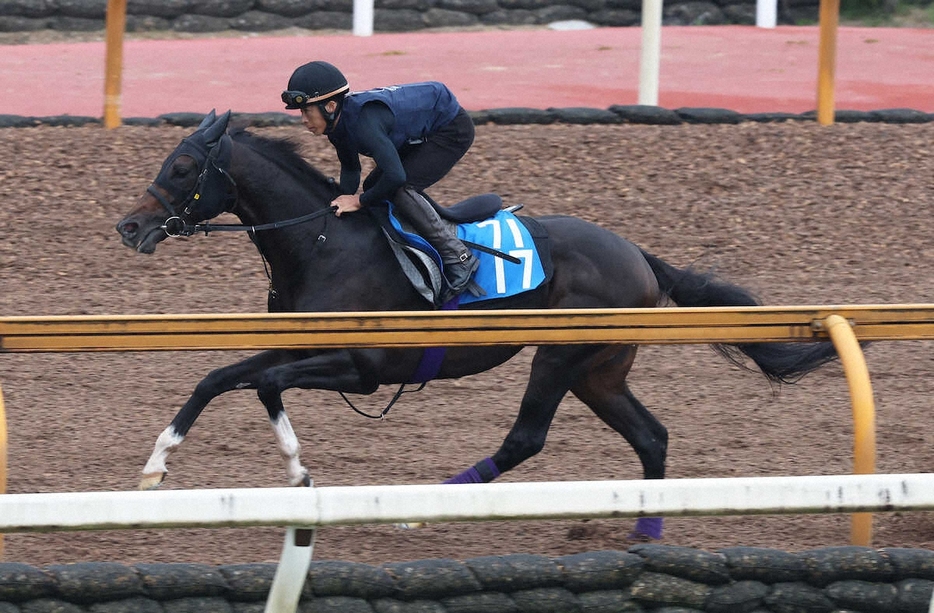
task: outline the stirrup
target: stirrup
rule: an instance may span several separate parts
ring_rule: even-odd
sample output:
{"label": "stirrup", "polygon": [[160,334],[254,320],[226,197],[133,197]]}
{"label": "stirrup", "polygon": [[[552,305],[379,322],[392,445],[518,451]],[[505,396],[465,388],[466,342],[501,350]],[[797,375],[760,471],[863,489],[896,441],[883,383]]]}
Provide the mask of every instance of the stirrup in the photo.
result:
{"label": "stirrup", "polygon": [[477,290],[484,291],[471,279],[479,267],[479,260],[468,249],[454,260],[444,263],[443,275],[446,286],[441,296],[442,304],[469,289],[476,295]]}

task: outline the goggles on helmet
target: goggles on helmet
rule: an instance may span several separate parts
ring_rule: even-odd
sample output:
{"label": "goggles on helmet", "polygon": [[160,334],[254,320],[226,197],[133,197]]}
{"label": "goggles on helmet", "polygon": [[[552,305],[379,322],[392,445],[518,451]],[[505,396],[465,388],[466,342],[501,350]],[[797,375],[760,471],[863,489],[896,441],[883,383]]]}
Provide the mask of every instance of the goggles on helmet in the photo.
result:
{"label": "goggles on helmet", "polygon": [[310,94],[302,91],[292,90],[283,91],[281,97],[282,101],[286,104],[286,109],[300,109],[310,104],[324,101],[337,95],[349,91],[349,85],[344,85],[333,91],[322,94],[317,92]]}
{"label": "goggles on helmet", "polygon": [[310,97],[306,93],[299,91],[283,91],[281,98],[288,108],[294,109],[303,107],[307,104]]}

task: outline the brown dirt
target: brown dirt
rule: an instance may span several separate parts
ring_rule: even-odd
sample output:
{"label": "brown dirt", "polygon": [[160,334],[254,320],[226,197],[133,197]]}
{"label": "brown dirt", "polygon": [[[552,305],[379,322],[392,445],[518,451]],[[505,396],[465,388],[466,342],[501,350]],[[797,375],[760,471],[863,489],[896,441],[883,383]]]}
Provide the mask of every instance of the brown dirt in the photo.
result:
{"label": "brown dirt", "polygon": [[[474,149],[432,193],[443,202],[483,191],[496,191],[531,214],[568,213],[601,223],[675,264],[708,267],[757,292],[767,304],[934,303],[934,237],[931,230],[934,125],[747,125],[730,126],[480,126]],[[0,243],[0,315],[255,312],[265,307],[265,281],[259,257],[245,236],[219,235],[164,242],[150,258],[123,248],[113,228],[188,129],[120,127],[0,129],[0,223],[6,239]],[[203,375],[246,354],[242,352],[168,352],[164,353],[2,355],[0,372],[9,424],[9,492],[132,490],[156,437]],[[848,473],[852,464],[852,407],[841,368],[835,364],[776,394],[762,377],[733,368],[704,346],[643,347],[630,379],[634,391],[670,430],[670,478]],[[529,363],[529,351],[497,370],[458,381],[433,383],[422,393],[408,396],[383,423],[358,418],[332,393],[288,392],[285,400],[317,485],[436,483],[495,451],[515,415]],[[319,530],[315,558],[373,562],[525,552],[553,555],[626,546],[630,520],[436,524],[413,532],[385,526]],[[77,561],[234,563],[277,560],[283,530],[263,529],[120,531],[6,536],[6,559],[38,565]],[[284,474],[264,412],[253,392],[223,395],[209,406],[171,462],[167,488],[268,487],[284,485]],[[929,427],[934,365],[930,342],[890,342],[873,345],[867,354],[877,404],[878,472],[930,472],[934,463]],[[574,399],[567,399],[559,410],[545,451],[502,479],[512,481],[639,478],[641,472],[632,450]],[[850,521],[845,515],[669,519],[665,543],[708,548],[745,545],[795,550],[848,543]],[[880,546],[934,546],[934,516],[926,512],[877,515],[874,542]],[[329,174],[337,170],[328,144],[304,137],[296,127],[261,132],[307,139],[308,158]],[[362,402],[376,408],[392,390]]]}

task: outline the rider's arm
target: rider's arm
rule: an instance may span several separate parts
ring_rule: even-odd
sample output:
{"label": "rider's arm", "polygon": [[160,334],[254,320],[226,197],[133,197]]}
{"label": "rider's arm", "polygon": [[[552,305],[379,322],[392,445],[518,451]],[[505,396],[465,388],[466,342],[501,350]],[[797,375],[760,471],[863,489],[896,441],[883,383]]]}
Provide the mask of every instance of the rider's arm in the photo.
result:
{"label": "rider's arm", "polygon": [[339,188],[340,194],[355,194],[360,184],[361,170],[361,166],[358,154],[332,141],[335,146],[338,158],[341,168],[340,173]]}
{"label": "rider's arm", "polygon": [[360,196],[360,201],[364,206],[380,202],[391,198],[398,188],[404,186],[406,175],[398,151],[389,136],[395,121],[392,111],[382,103],[372,102],[362,107],[358,120],[358,126],[356,135],[360,150],[368,152],[381,172],[377,181]]}

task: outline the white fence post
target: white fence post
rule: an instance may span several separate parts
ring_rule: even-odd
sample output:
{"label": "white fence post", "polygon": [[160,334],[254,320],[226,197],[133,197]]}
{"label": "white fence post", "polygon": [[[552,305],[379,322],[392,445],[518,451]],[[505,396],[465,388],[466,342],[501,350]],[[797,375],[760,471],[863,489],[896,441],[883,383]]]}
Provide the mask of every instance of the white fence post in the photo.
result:
{"label": "white fence post", "polygon": [[286,533],[285,540],[279,563],[276,570],[265,607],[264,613],[294,613],[299,602],[304,584],[306,580],[312,557],[315,534],[314,529],[288,527]]}
{"label": "white fence post", "polygon": [[763,28],[775,28],[777,23],[777,0],[757,0],[756,7],[756,26]]}
{"label": "white fence post", "polygon": [[662,12],[663,0],[642,0],[642,36],[638,100],[638,104],[657,106],[658,102]]}
{"label": "white fence post", "polygon": [[353,34],[357,36],[370,36],[373,34],[374,14],[374,0],[353,0]]}

